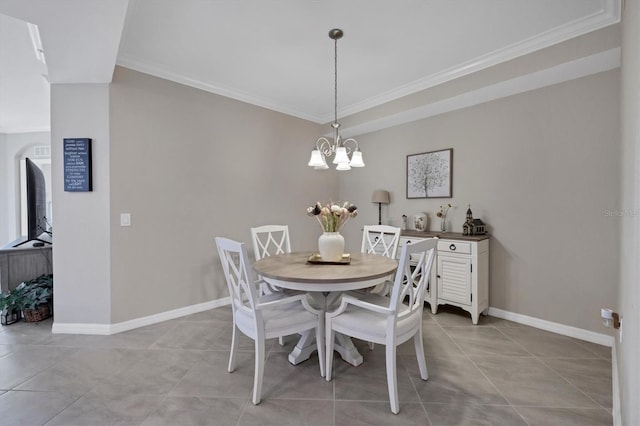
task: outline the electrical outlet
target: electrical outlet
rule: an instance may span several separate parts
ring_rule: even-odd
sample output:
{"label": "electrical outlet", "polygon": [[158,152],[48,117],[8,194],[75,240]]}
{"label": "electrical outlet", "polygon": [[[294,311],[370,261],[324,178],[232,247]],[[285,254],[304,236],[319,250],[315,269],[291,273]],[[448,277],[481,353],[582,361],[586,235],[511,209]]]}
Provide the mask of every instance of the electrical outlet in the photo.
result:
{"label": "electrical outlet", "polygon": [[121,213],[120,216],[120,226],[131,226],[131,214],[129,213]]}
{"label": "electrical outlet", "polygon": [[610,309],[606,308],[602,308],[601,311],[601,316],[603,323],[604,327],[611,327],[613,318],[613,311]]}

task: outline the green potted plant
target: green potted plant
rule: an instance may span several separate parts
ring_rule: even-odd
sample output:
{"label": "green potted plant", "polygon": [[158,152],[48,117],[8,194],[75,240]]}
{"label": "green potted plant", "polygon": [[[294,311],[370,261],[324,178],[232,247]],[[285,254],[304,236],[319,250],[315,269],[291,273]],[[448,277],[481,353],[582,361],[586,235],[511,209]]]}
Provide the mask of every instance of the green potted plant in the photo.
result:
{"label": "green potted plant", "polygon": [[8,325],[18,321],[21,316],[28,322],[34,322],[43,320],[47,318],[51,315],[51,304],[53,293],[53,277],[50,273],[49,275],[42,275],[32,280],[21,283],[14,289],[0,295],[0,301],[1,321],[3,325]]}
{"label": "green potted plant", "polygon": [[53,279],[52,275],[42,275],[37,278],[25,283],[25,288],[21,303],[24,320],[27,322],[35,322],[43,320],[51,316],[51,309],[50,305],[52,300],[53,292]]}
{"label": "green potted plant", "polygon": [[21,283],[18,287],[5,293],[0,294],[0,323],[3,325],[10,325],[20,320],[21,316],[21,312],[23,307],[22,303],[24,299],[25,283]]}

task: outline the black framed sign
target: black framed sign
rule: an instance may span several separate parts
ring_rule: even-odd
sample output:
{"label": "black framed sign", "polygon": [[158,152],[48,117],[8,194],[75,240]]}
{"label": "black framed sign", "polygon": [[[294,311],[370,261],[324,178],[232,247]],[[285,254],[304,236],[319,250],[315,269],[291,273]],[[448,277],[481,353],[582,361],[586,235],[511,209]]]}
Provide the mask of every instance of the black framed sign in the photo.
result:
{"label": "black framed sign", "polygon": [[91,138],[64,138],[63,143],[64,169],[64,191],[73,192],[87,192],[92,191],[92,165]]}
{"label": "black framed sign", "polygon": [[407,187],[407,198],[452,198],[452,170],[453,148],[443,150],[407,155],[407,173],[406,177]]}

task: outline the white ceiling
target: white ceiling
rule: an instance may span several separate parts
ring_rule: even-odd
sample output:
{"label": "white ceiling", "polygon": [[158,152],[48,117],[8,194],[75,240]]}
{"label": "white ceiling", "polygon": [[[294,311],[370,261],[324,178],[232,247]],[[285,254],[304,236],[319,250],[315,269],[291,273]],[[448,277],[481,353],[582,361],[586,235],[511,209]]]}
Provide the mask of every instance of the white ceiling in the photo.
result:
{"label": "white ceiling", "polygon": [[[320,123],[333,120],[333,41],[326,35],[331,28],[342,28],[346,34],[338,43],[339,116],[348,115],[614,23],[619,20],[619,0],[322,0],[21,0],[0,0],[0,13],[36,23],[40,29],[51,83],[109,82],[116,62],[120,65]],[[48,121],[48,111],[36,105],[49,97],[41,76],[42,70],[25,51],[33,52],[29,36],[16,20],[0,16],[0,131],[15,127],[16,115],[33,116],[33,126],[41,126],[42,116]],[[33,106],[24,105],[27,99],[33,99]]]}

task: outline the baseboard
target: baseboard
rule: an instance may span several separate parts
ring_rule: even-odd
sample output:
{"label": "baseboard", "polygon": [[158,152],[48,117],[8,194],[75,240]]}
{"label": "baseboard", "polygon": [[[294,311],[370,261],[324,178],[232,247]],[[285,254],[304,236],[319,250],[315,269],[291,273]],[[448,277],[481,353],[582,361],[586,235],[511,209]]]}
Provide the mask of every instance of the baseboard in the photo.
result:
{"label": "baseboard", "polygon": [[182,317],[230,304],[230,297],[223,298],[185,307],[152,315],[118,323],[110,324],[61,323],[55,321],[55,316],[52,328],[52,334],[79,334],[102,335],[110,335],[142,327],[173,319]]}
{"label": "baseboard", "polygon": [[54,317],[54,322],[51,330],[52,334],[75,334],[98,335],[108,335],[113,334],[109,331],[111,326],[107,324],[83,323],[59,323],[55,321],[55,314]]}
{"label": "baseboard", "polygon": [[616,345],[614,344],[612,348],[612,408],[613,426],[622,426],[621,414],[620,393],[618,374],[617,359],[617,354]]}
{"label": "baseboard", "polygon": [[508,320],[552,332],[562,335],[610,347],[614,346],[614,337],[608,335],[561,324],[537,318],[511,312],[491,307],[490,306],[488,314],[492,316]]}
{"label": "baseboard", "polygon": [[[113,324],[60,323],[54,321],[52,328],[52,334],[75,334],[110,335],[142,327],[185,316],[230,304],[230,298],[226,297],[161,313]],[[545,320],[490,307],[488,313],[489,315],[563,335],[606,346],[613,347],[614,337],[604,334],[590,331]]]}

